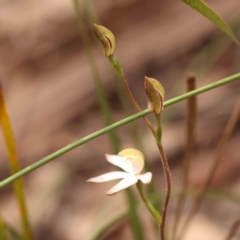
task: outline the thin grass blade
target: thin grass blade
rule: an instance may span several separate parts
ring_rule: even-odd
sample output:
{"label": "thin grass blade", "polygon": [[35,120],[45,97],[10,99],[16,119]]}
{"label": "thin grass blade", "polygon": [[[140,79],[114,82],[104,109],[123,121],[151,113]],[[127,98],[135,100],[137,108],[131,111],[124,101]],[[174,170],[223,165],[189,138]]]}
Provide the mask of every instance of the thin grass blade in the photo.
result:
{"label": "thin grass blade", "polygon": [[191,7],[204,16],[212,22],[230,38],[240,47],[240,43],[230,27],[214,10],[203,1],[201,0],[181,0],[185,3]]}
{"label": "thin grass blade", "polygon": [[[129,123],[137,119],[147,115],[151,113],[150,109],[146,109],[141,112],[128,117],[97,131],[82,138],[62,148],[43,158],[23,169],[19,172],[1,181],[0,182],[0,188],[2,188],[19,178],[28,174],[59,157],[60,156],[98,137],[106,133]],[[215,88],[222,86],[231,82],[236,81],[240,79],[240,73],[233,75],[215,82],[204,86],[195,90],[181,95],[164,102],[164,106],[165,108],[196,95],[203,93]]]}
{"label": "thin grass blade", "polygon": [[[12,175],[15,174],[21,170],[20,165],[18,159],[17,152],[15,144],[14,136],[11,125],[6,106],[4,99],[4,98],[1,85],[0,86],[0,124],[3,132],[4,138],[6,144],[9,162],[10,170]],[[15,195],[17,200],[20,214],[21,218],[22,226],[25,240],[32,240],[33,238],[27,211],[25,197],[23,180],[20,178],[13,183]]]}

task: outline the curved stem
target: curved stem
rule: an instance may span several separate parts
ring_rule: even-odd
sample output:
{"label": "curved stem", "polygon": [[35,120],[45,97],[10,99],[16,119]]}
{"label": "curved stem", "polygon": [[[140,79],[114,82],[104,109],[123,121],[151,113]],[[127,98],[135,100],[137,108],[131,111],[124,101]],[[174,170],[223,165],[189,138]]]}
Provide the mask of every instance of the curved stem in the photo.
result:
{"label": "curved stem", "polygon": [[[156,139],[156,141],[160,154],[163,167],[166,179],[167,187],[167,191],[166,198],[164,203],[163,212],[163,218],[160,227],[160,231],[161,239],[164,240],[164,232],[166,217],[167,209],[170,197],[171,191],[171,184],[170,171],[167,160],[161,142],[162,129],[161,126],[160,115],[154,115],[156,116],[157,124],[158,124],[157,131],[157,135],[153,126],[149,120],[145,117],[144,116],[144,120],[150,129],[153,135]],[[112,55],[108,57],[110,58],[109,59],[117,71],[123,83],[128,96],[133,105],[138,112],[142,111],[141,110],[137,103],[132,95],[131,91],[127,82],[120,64],[117,58],[113,55]],[[148,208],[149,210],[152,214],[154,216],[150,209],[152,208]],[[144,201],[146,206],[148,206],[148,204]],[[138,185],[138,189],[140,188]]]}
{"label": "curved stem", "polygon": [[[141,109],[135,100],[132,94],[126,79],[124,75],[123,71],[118,60],[115,56],[116,55],[112,55],[108,57],[111,63],[112,63],[114,67],[117,71],[119,76],[122,81],[126,92],[132,104],[137,111],[139,112],[143,111]],[[147,117],[143,117],[144,120],[150,129],[154,136],[156,135],[155,130],[153,126]]]}
{"label": "curved stem", "polygon": [[167,191],[163,208],[162,217],[162,222],[160,227],[161,227],[160,235],[162,240],[166,239],[165,238],[164,231],[165,233],[165,226],[167,211],[168,206],[170,198],[171,192],[171,176],[169,167],[168,163],[163,147],[161,143],[159,144],[157,144],[161,157],[161,159],[163,167],[166,180],[167,186]]}
{"label": "curved stem", "polygon": [[148,200],[145,196],[143,191],[141,182],[139,180],[136,185],[137,185],[137,188],[142,199],[145,205],[151,214],[157,222],[159,224],[161,224],[162,220],[162,218],[160,214],[153,206]]}
{"label": "curved stem", "polygon": [[157,122],[156,141],[159,151],[161,157],[161,161],[163,166],[165,176],[167,187],[167,191],[163,208],[162,217],[162,222],[160,228],[160,236],[162,240],[166,239],[165,238],[165,233],[164,235],[165,230],[165,226],[167,210],[169,201],[170,200],[171,190],[171,179],[170,170],[166,156],[161,142],[162,132],[161,121],[160,114],[155,114],[156,122]]}

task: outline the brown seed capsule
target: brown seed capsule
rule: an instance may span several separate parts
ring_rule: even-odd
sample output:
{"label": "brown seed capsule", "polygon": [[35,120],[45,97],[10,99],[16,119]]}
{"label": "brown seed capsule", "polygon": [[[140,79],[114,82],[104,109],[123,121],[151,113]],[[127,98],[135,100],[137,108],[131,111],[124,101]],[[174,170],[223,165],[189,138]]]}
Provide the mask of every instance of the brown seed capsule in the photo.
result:
{"label": "brown seed capsule", "polygon": [[94,32],[96,36],[102,44],[103,46],[105,55],[108,57],[112,55],[113,55],[115,48],[115,37],[112,32],[103,26],[95,24],[94,25]]}
{"label": "brown seed capsule", "polygon": [[163,110],[164,93],[164,89],[162,86],[156,79],[145,77],[145,80],[144,85],[147,97],[148,103],[148,107],[153,113],[158,114]]}

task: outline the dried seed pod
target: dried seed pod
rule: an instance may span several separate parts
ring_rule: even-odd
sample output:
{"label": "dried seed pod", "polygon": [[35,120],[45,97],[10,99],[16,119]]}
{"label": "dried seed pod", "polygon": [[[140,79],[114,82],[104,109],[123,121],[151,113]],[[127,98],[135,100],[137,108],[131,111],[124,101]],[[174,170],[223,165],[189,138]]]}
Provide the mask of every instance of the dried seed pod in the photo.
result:
{"label": "dried seed pod", "polygon": [[112,55],[113,55],[115,48],[115,37],[111,31],[103,26],[95,24],[94,25],[94,32],[96,36],[102,44],[103,46],[105,55],[108,57]]}
{"label": "dried seed pod", "polygon": [[164,93],[164,89],[163,87],[156,79],[145,77],[145,80],[144,85],[147,97],[148,103],[148,107],[153,113],[158,114],[163,110]]}

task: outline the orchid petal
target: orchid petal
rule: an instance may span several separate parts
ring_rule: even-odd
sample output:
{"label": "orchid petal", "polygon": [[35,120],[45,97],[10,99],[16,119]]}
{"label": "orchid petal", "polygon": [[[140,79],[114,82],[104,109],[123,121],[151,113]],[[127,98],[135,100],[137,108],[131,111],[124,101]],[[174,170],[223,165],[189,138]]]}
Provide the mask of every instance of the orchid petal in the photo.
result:
{"label": "orchid petal", "polygon": [[106,157],[107,161],[114,165],[119,167],[123,169],[123,170],[127,172],[132,173],[132,169],[133,170],[131,162],[127,161],[126,162],[126,157],[115,155],[106,154]]}
{"label": "orchid petal", "polygon": [[108,173],[95,177],[88,179],[87,182],[97,183],[101,182],[105,182],[117,179],[128,178],[126,177],[132,176],[131,174],[119,171],[114,171],[116,172],[112,172]]}
{"label": "orchid petal", "polygon": [[133,175],[128,177],[122,180],[112,188],[105,194],[109,195],[113,195],[126,188],[137,183],[138,179],[136,176]]}
{"label": "orchid petal", "polygon": [[152,177],[152,173],[150,172],[146,172],[148,173],[142,174],[137,176],[140,181],[145,184],[149,184],[151,181]]}

